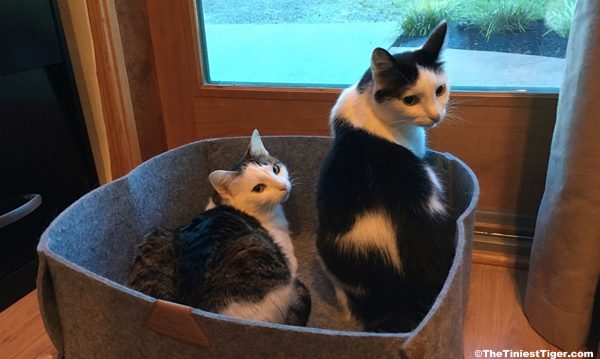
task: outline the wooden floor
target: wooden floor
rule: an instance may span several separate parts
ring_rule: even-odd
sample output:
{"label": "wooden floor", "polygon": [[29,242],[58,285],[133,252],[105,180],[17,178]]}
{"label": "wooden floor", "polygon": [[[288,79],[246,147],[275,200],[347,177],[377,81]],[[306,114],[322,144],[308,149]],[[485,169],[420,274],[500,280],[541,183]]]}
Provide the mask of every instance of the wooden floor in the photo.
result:
{"label": "wooden floor", "polygon": [[[474,351],[487,349],[498,350],[506,349],[532,351],[541,349],[558,350],[540,337],[530,326],[522,310],[522,298],[526,276],[525,270],[482,264],[473,264],[471,278],[469,303],[464,331],[465,337],[465,358],[474,358]],[[37,304],[36,292],[32,292],[0,314],[0,358],[52,358],[56,356],[56,352],[45,332]]]}
{"label": "wooden floor", "polygon": [[522,308],[527,274],[526,270],[498,266],[479,264],[473,264],[471,275],[470,289],[468,307],[465,320],[464,337],[464,348],[465,358],[475,358],[474,350],[502,350],[506,349],[513,350],[534,351],[544,349],[555,351],[561,351],[547,342],[530,326],[523,312]]}
{"label": "wooden floor", "polygon": [[46,333],[44,327],[37,303],[36,291],[33,291],[12,306],[0,313],[0,357],[7,358],[40,358],[49,359],[56,356],[56,351],[51,343],[49,338]]}

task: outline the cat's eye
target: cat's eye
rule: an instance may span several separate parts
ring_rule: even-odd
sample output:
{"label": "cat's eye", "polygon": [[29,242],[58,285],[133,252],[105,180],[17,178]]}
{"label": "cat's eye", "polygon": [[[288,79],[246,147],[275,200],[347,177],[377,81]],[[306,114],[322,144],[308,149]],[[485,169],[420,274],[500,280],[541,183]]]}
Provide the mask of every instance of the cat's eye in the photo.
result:
{"label": "cat's eye", "polygon": [[262,184],[257,184],[257,185],[253,187],[252,192],[260,193],[265,189],[266,185]]}
{"label": "cat's eye", "polygon": [[414,95],[410,96],[407,96],[403,98],[402,99],[403,103],[409,106],[411,106],[415,105],[418,101],[418,97]]}
{"label": "cat's eye", "polygon": [[279,174],[280,170],[280,166],[277,164],[273,164],[273,170],[274,174],[277,174],[275,175]]}
{"label": "cat's eye", "polygon": [[444,94],[446,90],[446,85],[443,85],[439,86],[436,90],[436,96],[438,96],[438,97]]}

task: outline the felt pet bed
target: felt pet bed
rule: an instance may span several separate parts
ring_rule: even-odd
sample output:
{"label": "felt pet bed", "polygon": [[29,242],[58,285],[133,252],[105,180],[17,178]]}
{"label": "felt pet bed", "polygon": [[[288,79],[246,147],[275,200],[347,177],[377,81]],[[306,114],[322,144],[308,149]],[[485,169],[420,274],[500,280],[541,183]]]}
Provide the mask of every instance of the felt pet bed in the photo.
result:
{"label": "felt pet bed", "polygon": [[453,216],[457,219],[455,243],[456,255],[444,287],[427,315],[417,328],[408,333],[386,334],[361,332],[340,313],[330,282],[325,277],[314,247],[315,211],[315,185],[321,163],[331,144],[329,137],[266,137],[262,140],[270,153],[284,162],[297,182],[285,207],[299,264],[299,276],[311,292],[313,307],[307,328],[239,320],[159,300],[124,286],[131,267],[136,246],[150,229],[158,225],[171,228],[184,224],[204,208],[212,191],[207,179],[210,172],[216,169],[228,169],[240,159],[248,145],[248,138],[213,139],[196,142],[167,152],[144,163],[125,177],[99,188],[84,196],[61,214],[44,233],[39,245],[38,295],[42,314],[49,335],[60,354],[66,357],[87,358],[182,358],[186,357],[225,358],[279,357],[284,358],[359,358],[463,358],[463,322],[468,291],[475,207],[479,192],[476,177],[464,163],[449,154],[432,153],[431,160],[443,181]]}

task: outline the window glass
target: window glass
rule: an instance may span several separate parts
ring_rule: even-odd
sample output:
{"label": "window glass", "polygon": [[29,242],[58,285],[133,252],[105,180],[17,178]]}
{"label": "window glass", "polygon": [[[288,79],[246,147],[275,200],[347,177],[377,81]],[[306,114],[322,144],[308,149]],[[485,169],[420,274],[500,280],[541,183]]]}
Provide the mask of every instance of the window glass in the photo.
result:
{"label": "window glass", "polygon": [[197,7],[201,31],[206,81],[213,84],[342,87],[354,83],[368,67],[371,51],[376,47],[382,47],[396,53],[419,47],[430,30],[444,18],[449,24],[443,56],[453,89],[466,90],[556,92],[562,80],[568,36],[576,0],[288,0],[198,0]]}

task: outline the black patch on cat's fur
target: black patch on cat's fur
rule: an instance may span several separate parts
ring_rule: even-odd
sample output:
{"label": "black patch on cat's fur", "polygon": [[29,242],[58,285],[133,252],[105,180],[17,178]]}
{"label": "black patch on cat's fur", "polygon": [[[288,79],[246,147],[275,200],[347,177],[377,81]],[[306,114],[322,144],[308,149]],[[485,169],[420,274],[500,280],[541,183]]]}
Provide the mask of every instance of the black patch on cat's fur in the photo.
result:
{"label": "black patch on cat's fur", "polygon": [[[350,309],[363,323],[366,331],[400,332],[412,330],[424,317],[443,286],[454,256],[455,221],[443,216],[433,216],[426,211],[426,204],[435,188],[425,169],[425,162],[406,148],[370,134],[364,130],[353,127],[339,117],[334,123],[335,136],[332,149],[324,161],[318,183],[317,198],[318,218],[317,245],[318,251],[327,269],[341,282],[354,287],[362,287],[366,292],[366,296],[348,295]],[[397,233],[397,244],[403,271],[399,275],[377,251],[373,250],[364,255],[342,253],[336,243],[336,238],[348,232],[353,226],[357,215],[382,209],[388,214]]]}
{"label": "black patch on cat's fur", "polygon": [[[419,72],[417,65],[433,71],[437,73],[443,71],[443,62],[436,60],[432,61],[427,54],[420,50],[413,52],[406,52],[392,55],[396,62],[392,68],[381,73],[381,78],[385,79],[379,90],[375,92],[374,96],[377,102],[383,102],[390,99],[401,98],[405,91],[416,83],[418,79]],[[371,69],[368,69],[359,81],[357,87],[358,92],[362,94],[367,88],[371,88],[373,84],[373,75]]]}
{"label": "black patch on cat's fur", "polygon": [[289,284],[291,279],[289,264],[279,247],[255,218],[229,206],[218,206],[196,217],[190,224],[179,231],[179,238],[182,242],[181,281],[181,303],[213,312],[218,312],[234,301],[260,302],[270,291]]}
{"label": "black patch on cat's fur", "polygon": [[[392,55],[384,49],[378,48],[374,52],[378,51],[387,54],[390,66],[377,75],[378,84],[374,96],[375,100],[380,103],[388,100],[402,97],[406,90],[412,86],[417,82],[419,74],[418,66],[425,68],[437,73],[443,71],[443,62],[439,60],[439,56],[444,40],[447,26],[444,21],[434,29],[421,49]],[[374,79],[372,70],[370,67],[362,76],[357,85],[357,91],[362,94],[368,89],[373,87]]]}
{"label": "black patch on cat's fur", "polygon": [[248,149],[243,159],[230,170],[237,172],[237,176],[241,176],[248,165],[253,164],[259,166],[265,166],[272,165],[279,162],[276,158],[271,156],[267,156],[253,157]]}
{"label": "black patch on cat's fur", "polygon": [[262,157],[258,158],[246,158],[244,159],[230,170],[233,171],[238,172],[238,175],[241,175],[247,166],[251,164],[254,164],[258,166],[263,166],[268,165],[272,162],[266,157]]}

